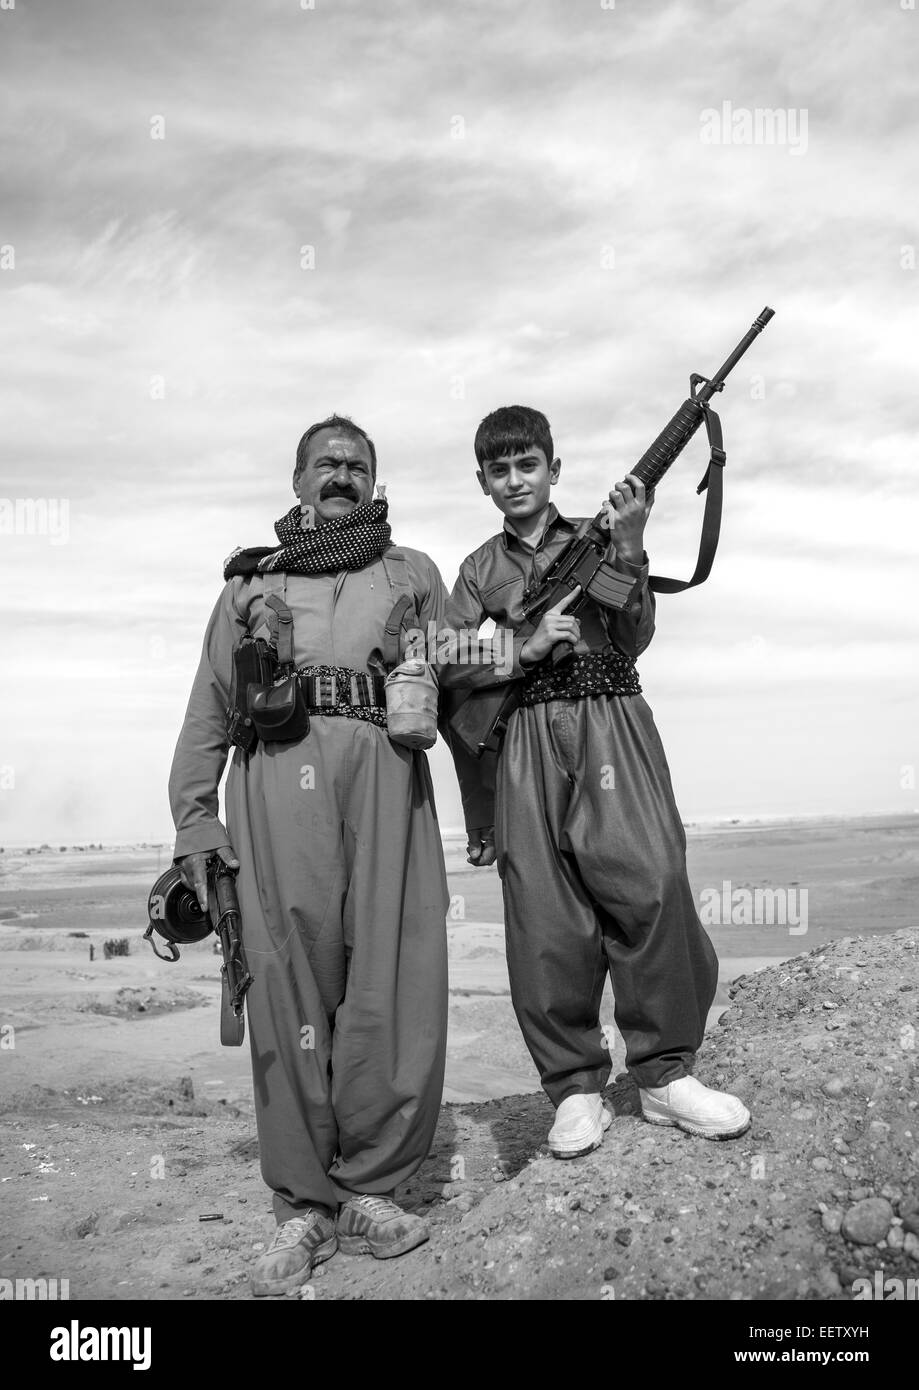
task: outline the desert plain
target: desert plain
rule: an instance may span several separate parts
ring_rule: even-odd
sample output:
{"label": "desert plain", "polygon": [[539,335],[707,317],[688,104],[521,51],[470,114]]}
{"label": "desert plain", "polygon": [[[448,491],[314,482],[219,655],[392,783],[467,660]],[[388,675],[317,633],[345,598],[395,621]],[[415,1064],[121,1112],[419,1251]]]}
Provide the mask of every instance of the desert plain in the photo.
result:
{"label": "desert plain", "polygon": [[[299,1294],[305,1298],[796,1298],[852,1298],[862,1275],[919,1279],[919,1131],[917,1074],[919,825],[914,815],[687,826],[692,887],[720,959],[719,989],[696,1074],[743,1096],[755,1115],[751,1133],[729,1144],[711,1144],[641,1122],[607,991],[602,1011],[613,1062],[607,1102],[616,1118],[600,1151],[570,1164],[551,1160],[543,1143],[552,1117],[513,1017],[504,958],[500,884],[495,871],[469,868],[462,836],[445,837],[449,884],[450,1026],[441,1124],[431,1156],[399,1198],[431,1219],[429,1244],[396,1262],[337,1256]],[[271,1235],[270,1197],[259,1175],[248,1049],[218,1045],[219,959],[210,940],[184,950],[178,964],[161,963],[143,940],[148,890],[171,859],[171,845],[7,847],[0,855],[0,1278],[63,1279],[70,1299],[246,1299],[248,1266]],[[787,920],[749,920],[757,889],[760,902],[787,904]],[[128,954],[105,958],[104,943],[127,940]],[[875,1219],[857,1240],[859,1212]]]}

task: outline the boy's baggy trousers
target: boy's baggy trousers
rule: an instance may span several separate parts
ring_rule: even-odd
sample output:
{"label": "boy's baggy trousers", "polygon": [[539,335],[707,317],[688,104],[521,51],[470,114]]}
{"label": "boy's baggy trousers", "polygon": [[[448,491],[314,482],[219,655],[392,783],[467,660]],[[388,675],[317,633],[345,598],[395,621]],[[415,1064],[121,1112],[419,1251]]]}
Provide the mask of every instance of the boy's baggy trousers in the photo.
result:
{"label": "boy's baggy trousers", "polygon": [[429,768],[424,754],[391,744],[386,732],[369,723],[331,716],[313,716],[310,734],[301,743],[259,746],[247,762],[238,750],[230,768],[226,796],[228,830],[240,864],[238,882],[244,947],[254,981],[246,998],[262,1176],[272,1190],[279,1224],[314,1203],[332,1208],[352,1194],[390,1192],[417,1169],[430,1150],[440,1109],[446,1049],[447,977],[445,917],[449,902]]}
{"label": "boy's baggy trousers", "polygon": [[665,754],[645,699],[600,695],[574,700],[557,700],[518,709],[511,718],[497,770],[496,843],[504,896],[508,964],[514,1009],[546,1092],[556,1107],[570,1094],[599,1092],[608,1080],[611,1063],[599,1026],[599,1008],[607,971],[611,975],[616,1023],[626,1045],[626,1065],[639,1087],[662,1086],[690,1072],[717,986],[716,953],[698,918],[686,870],[685,835],[675,802]]}

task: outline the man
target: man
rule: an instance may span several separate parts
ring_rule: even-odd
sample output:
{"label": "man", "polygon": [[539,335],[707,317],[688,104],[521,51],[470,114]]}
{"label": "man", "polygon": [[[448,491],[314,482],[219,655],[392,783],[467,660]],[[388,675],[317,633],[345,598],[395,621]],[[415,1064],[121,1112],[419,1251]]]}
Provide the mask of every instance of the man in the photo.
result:
{"label": "man", "polygon": [[[626,1045],[626,1065],[638,1085],[645,1119],[710,1139],[734,1138],[749,1128],[750,1114],[739,1099],[704,1086],[690,1074],[717,984],[717,958],[696,912],[685,864],[686,843],[661,742],[633,665],[652,638],[655,613],[642,537],[650,505],[639,478],[629,477],[611,491],[609,560],[635,583],[630,605],[620,612],[589,599],[577,618],[566,613],[570,598],[547,613],[532,634],[521,634],[524,601],[575,533],[578,522],[559,515],[549,496],[561,473],[547,418],[532,408],[511,405],[484,418],[474,439],[480,487],[504,516],[503,529],[464,560],[447,611],[453,625],[477,628],[487,617],[514,630],[512,679],[523,682],[522,706],[512,713],[497,763],[495,844],[504,897],[508,967],[516,1017],[557,1117],[547,1140],[554,1156],[573,1159],[598,1147],[611,1119],[600,1098],[611,1067],[599,1024],[599,1007],[607,971],[612,978],[616,1021]],[[454,690],[500,683],[499,671],[454,664],[441,670],[441,682]],[[491,831],[470,832],[469,862],[493,863]],[[563,641],[575,649],[571,660],[555,667],[550,654]]]}
{"label": "man", "polygon": [[[429,1152],[439,1112],[445,1059],[447,1003],[445,918],[449,897],[426,755],[389,741],[382,692],[367,658],[383,645],[384,627],[398,596],[409,596],[421,626],[441,622],[446,594],[439,571],[425,553],[391,546],[385,499],[372,500],[377,458],[370,436],[347,418],[334,416],[307,429],[299,444],[292,484],[300,503],[276,524],[279,545],[235,553],[227,563],[227,582],[212,614],[172,769],[169,792],[177,831],[175,855],[185,881],[206,905],[206,857],[215,851],[238,870],[244,948],[254,981],[246,997],[262,1175],[273,1191],[278,1230],[251,1277],[255,1295],[288,1293],[309,1278],[313,1266],[341,1249],[384,1258],[404,1253],[428,1238],[422,1218],[402,1211],[392,1200],[396,1188],[415,1171]],[[235,750],[226,788],[227,831],[218,819],[218,787],[228,752],[225,718],[231,695],[234,647],[246,633],[271,638],[281,651],[289,633],[292,616],[292,656],[309,714],[309,731],[295,742],[259,741],[251,753]]]}

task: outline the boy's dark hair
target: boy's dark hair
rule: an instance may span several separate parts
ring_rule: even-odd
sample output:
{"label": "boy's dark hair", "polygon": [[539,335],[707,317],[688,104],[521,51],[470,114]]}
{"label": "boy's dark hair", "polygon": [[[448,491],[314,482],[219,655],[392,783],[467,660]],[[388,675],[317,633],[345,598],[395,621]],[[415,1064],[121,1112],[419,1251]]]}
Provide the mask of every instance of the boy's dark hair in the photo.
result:
{"label": "boy's dark hair", "polygon": [[325,419],[310,426],[300,439],[296,454],[296,474],[301,473],[306,463],[309,442],[314,435],[323,430],[333,428],[353,438],[363,438],[367,444],[370,454],[373,474],[376,475],[377,461],[374,443],[366,431],[348,417],[337,414],[333,414]]}
{"label": "boy's dark hair", "polygon": [[476,432],[474,444],[475,455],[480,466],[503,456],[526,453],[536,447],[541,449],[550,464],[554,457],[554,447],[549,423],[545,415],[533,408],[517,405],[502,407],[487,415],[481,422]]}

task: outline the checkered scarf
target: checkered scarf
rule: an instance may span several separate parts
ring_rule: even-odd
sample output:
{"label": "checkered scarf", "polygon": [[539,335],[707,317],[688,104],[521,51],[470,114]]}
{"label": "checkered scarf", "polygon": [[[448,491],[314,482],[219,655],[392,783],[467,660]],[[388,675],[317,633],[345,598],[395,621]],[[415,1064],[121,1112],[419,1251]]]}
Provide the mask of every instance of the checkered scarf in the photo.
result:
{"label": "checkered scarf", "polygon": [[390,544],[391,529],[387,522],[388,502],[385,498],[374,500],[322,525],[304,529],[300,503],[274,524],[280,547],[257,547],[235,550],[224,564],[224,580],[232,576],[277,571],[304,574],[359,570],[377,558]]}

